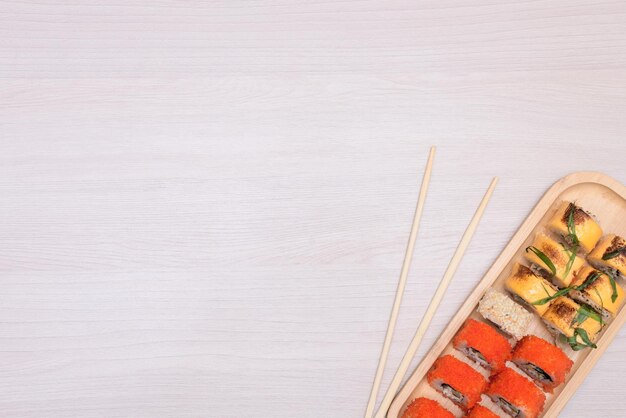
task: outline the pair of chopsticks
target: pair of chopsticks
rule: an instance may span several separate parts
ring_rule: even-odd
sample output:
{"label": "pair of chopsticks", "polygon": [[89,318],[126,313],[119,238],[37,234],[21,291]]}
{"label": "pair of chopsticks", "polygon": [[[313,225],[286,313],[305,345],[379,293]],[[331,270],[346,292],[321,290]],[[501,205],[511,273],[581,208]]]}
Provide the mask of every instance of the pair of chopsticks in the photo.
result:
{"label": "pair of chopsticks", "polygon": [[[476,229],[491,196],[497,184],[498,178],[494,177],[474,215],[464,233],[434,295],[402,360],[396,372],[382,401],[375,418],[384,418],[390,406],[429,325],[458,267]],[[436,147],[432,146],[430,151],[421,186],[414,217],[392,309],[380,357],[365,414],[365,418],[372,418],[377,397],[386,364],[403,294],[405,288],[425,199],[428,189]]]}

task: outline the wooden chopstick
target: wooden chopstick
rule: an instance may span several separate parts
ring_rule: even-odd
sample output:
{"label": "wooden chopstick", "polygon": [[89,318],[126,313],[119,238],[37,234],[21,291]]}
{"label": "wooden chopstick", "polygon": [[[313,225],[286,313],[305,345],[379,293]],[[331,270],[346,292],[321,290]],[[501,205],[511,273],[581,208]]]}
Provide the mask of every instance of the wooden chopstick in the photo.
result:
{"label": "wooden chopstick", "polygon": [[375,405],[388,356],[404,291],[411,262],[422,213],[431,175],[433,162],[436,148],[432,145],[429,155],[424,173],[408,242],[392,309],[383,345],[370,395],[365,414],[365,418],[372,418]]}
{"label": "wooden chopstick", "polygon": [[455,252],[427,309],[412,340],[384,397],[375,418],[384,418],[407,370],[437,309],[441,302],[451,280],[455,273],[466,250],[474,233],[497,183],[498,179],[496,176],[492,181],[457,247]]}

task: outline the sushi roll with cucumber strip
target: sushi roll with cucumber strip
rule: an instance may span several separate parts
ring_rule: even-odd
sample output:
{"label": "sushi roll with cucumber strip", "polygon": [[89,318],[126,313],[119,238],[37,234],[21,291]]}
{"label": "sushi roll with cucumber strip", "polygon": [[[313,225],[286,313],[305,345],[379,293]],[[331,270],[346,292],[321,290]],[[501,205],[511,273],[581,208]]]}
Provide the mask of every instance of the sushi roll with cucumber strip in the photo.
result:
{"label": "sushi roll with cucumber strip", "polygon": [[506,280],[505,285],[506,289],[518,299],[536,311],[540,316],[544,314],[551,302],[551,298],[559,291],[552,284],[542,277],[534,273],[530,268],[520,264],[516,264],[510,277]]}
{"label": "sushi roll with cucumber strip", "polygon": [[455,418],[454,414],[443,407],[437,401],[422,397],[420,397],[411,402],[405,411],[402,415],[402,418]]}
{"label": "sushi roll with cucumber strip", "polygon": [[576,247],[585,253],[589,253],[595,246],[603,233],[602,229],[590,214],[574,203],[563,201],[558,208],[557,211],[548,224],[549,229],[562,237],[567,245],[571,247]]}
{"label": "sushi roll with cucumber strip", "polygon": [[588,256],[588,262],[598,269],[606,272],[616,278],[621,278],[626,279],[626,240],[618,235],[611,234],[602,238],[598,244]]}
{"label": "sushi roll with cucumber strip", "polygon": [[503,411],[512,417],[519,418],[535,418],[539,416],[543,410],[546,398],[544,393],[532,382],[512,369],[507,367],[504,371],[492,377],[492,378],[486,393]]}
{"label": "sushi roll with cucumber strip", "polygon": [[521,339],[516,345],[512,354],[512,361],[533,380],[547,392],[552,393],[554,388],[564,383],[567,374],[571,369],[573,362],[560,348],[534,335],[529,335]]}
{"label": "sushi roll with cucumber strip", "polygon": [[518,340],[526,334],[529,326],[533,318],[533,315],[506,295],[491,288],[486,291],[479,303],[478,312],[486,319],[498,326],[502,331]]}
{"label": "sushi roll with cucumber strip", "polygon": [[456,404],[465,410],[470,409],[481,399],[481,395],[484,391],[487,385],[487,381],[484,376],[469,365],[451,355],[446,355],[437,359],[427,375],[428,383],[436,390]]}
{"label": "sushi roll with cucumber strip", "polygon": [[588,305],[598,312],[602,314],[605,319],[609,319],[615,316],[624,302],[624,291],[622,288],[610,274],[593,268],[589,266],[585,266],[580,271],[572,283],[572,290],[569,296],[578,301]]}
{"label": "sushi roll with cucumber strip", "polygon": [[469,413],[464,416],[464,418],[499,418],[499,416],[486,407],[480,404],[476,404]]}
{"label": "sushi roll with cucumber strip", "polygon": [[581,305],[566,297],[562,296],[554,300],[542,318],[550,332],[556,335],[563,335],[573,350],[578,351],[588,347],[593,348],[597,348],[594,343],[599,333],[603,329],[604,322],[600,314],[596,312],[587,305]]}
{"label": "sushi roll with cucumber strip", "polygon": [[470,359],[491,372],[497,372],[503,369],[507,360],[510,358],[512,347],[508,340],[491,326],[485,323],[469,318],[453,339],[452,341],[454,348],[461,352]]}
{"label": "sushi roll with cucumber strip", "polygon": [[544,274],[548,277],[559,287],[563,288],[568,287],[580,268],[584,265],[584,261],[581,257],[577,256],[575,249],[569,247],[565,244],[556,241],[543,234],[539,234],[531,246],[526,249],[525,257],[533,266],[539,272]]}

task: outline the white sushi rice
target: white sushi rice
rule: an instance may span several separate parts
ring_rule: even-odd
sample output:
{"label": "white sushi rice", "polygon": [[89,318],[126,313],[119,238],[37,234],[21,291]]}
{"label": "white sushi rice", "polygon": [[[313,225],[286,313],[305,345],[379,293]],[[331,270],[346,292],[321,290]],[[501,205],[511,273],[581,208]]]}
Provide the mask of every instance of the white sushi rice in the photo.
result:
{"label": "white sushi rice", "polygon": [[491,288],[489,288],[479,303],[478,312],[486,319],[492,322],[505,332],[518,340],[527,334],[527,330],[533,318],[533,315],[506,295]]}
{"label": "white sushi rice", "polygon": [[481,397],[481,402],[480,400],[479,404],[488,409],[495,414],[500,417],[504,417],[503,412],[499,406],[488,396],[484,394]]}
{"label": "white sushi rice", "polygon": [[553,282],[552,277],[549,271],[546,270],[542,267],[534,263],[531,263],[529,267],[532,272],[536,275],[552,282]]}
{"label": "white sushi rice", "polygon": [[553,376],[549,376],[549,379],[545,379],[545,377],[535,368],[539,366],[537,366],[525,360],[520,360],[516,361],[510,361],[506,364],[528,380],[535,384],[542,389],[543,389],[539,383],[539,382],[548,384],[553,382]]}
{"label": "white sushi rice", "polygon": [[553,324],[544,318],[543,321],[548,331],[555,339],[556,342],[560,339],[558,337],[562,334],[561,330]]}
{"label": "white sushi rice", "polygon": [[612,267],[599,261],[592,260],[590,259],[589,261],[592,266],[597,269],[615,278],[619,278],[625,280],[626,280],[626,279],[621,273],[618,269]]}
{"label": "white sushi rice", "polygon": [[608,321],[612,318],[612,314],[606,309],[595,301],[589,297],[585,293],[575,290],[571,290],[571,297],[575,300],[582,303],[586,304],[592,307],[595,311],[600,312],[604,320]]}
{"label": "white sushi rice", "polygon": [[470,347],[464,342],[458,345],[458,350],[462,353],[468,358],[475,363],[489,370],[492,370],[491,364],[487,361],[483,355],[476,350]]}
{"label": "white sushi rice", "polygon": [[513,405],[503,398],[499,396],[494,396],[490,399],[497,405],[506,413],[512,417],[519,418],[526,418],[526,415],[523,410],[518,408],[514,405]]}
{"label": "white sushi rice", "polygon": [[453,402],[460,405],[466,406],[467,402],[464,395],[455,389],[450,386],[444,381],[441,379],[436,379],[431,383],[434,388],[442,393],[442,395],[449,399]]}

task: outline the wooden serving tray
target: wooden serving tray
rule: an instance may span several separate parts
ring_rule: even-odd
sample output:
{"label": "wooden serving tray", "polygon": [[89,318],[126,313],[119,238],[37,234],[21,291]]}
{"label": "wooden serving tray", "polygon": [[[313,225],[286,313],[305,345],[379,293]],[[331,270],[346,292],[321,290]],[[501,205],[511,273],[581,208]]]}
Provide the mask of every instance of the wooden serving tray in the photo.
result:
{"label": "wooden serving tray", "polygon": [[[577,172],[560,179],[546,192],[489,270],[450,322],[395,398],[387,414],[388,417],[396,418],[400,416],[410,402],[417,397],[423,396],[438,400],[458,417],[462,417],[462,411],[451,402],[441,396],[429,386],[424,377],[436,359],[442,355],[450,353],[463,360],[464,356],[454,350],[451,344],[452,339],[465,320],[471,317],[485,321],[476,310],[479,301],[486,290],[491,287],[508,294],[504,288],[504,283],[511,273],[515,263],[522,261],[525,248],[530,245],[536,233],[540,231],[555,212],[558,205],[562,200],[573,201],[595,215],[605,234],[610,233],[626,236],[626,186],[612,178],[600,173],[590,172]],[[546,401],[543,417],[556,417],[571,397],[609,345],[626,320],[626,305],[624,305],[613,320],[605,327],[597,341],[597,349],[585,349],[576,353],[568,347],[564,351],[575,362],[565,383],[557,388],[552,395],[546,392]],[[549,341],[555,340],[548,332],[538,315],[533,314],[533,321],[528,331]],[[626,287],[625,281],[618,281],[622,287]]]}

